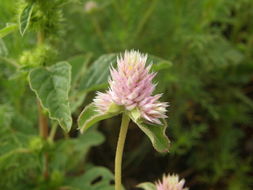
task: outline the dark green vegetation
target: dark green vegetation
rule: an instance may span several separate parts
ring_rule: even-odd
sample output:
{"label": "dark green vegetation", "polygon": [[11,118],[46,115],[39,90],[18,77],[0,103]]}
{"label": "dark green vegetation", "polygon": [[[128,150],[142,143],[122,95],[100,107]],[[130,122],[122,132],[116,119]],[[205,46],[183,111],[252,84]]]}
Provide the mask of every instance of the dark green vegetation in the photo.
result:
{"label": "dark green vegetation", "polygon": [[[101,122],[98,129],[91,129],[81,136],[77,130],[77,117],[84,106],[91,102],[95,91],[105,88],[110,60],[114,59],[112,54],[100,58],[102,54],[122,52],[126,49],[136,49],[161,58],[153,59],[157,65],[153,68],[159,72],[155,79],[158,84],[157,92],[164,93],[162,100],[170,102],[167,134],[171,140],[170,154],[163,155],[155,152],[150,142],[135,125],[131,124],[127,139],[123,168],[124,172],[123,181],[127,189],[131,189],[140,182],[157,180],[164,173],[177,173],[186,179],[188,187],[193,190],[225,190],[251,190],[253,183],[253,117],[253,0],[131,0],[125,1],[103,0],[97,1],[97,7],[87,13],[84,0],[0,0],[0,7],[0,48],[0,189],[11,190],[27,190],[31,189],[46,190],[112,190],[113,168],[115,149],[121,117]],[[50,130],[48,140],[44,138],[45,130],[39,137],[38,106],[35,94],[31,89],[40,88],[45,82],[48,91],[36,92],[44,97],[44,103],[51,96],[51,100],[43,105],[50,110],[50,116],[57,119],[48,121]],[[55,86],[54,80],[46,80],[55,73],[49,71],[59,71],[61,77],[64,82],[64,86]],[[73,122],[71,130],[68,134],[59,128],[58,123],[65,129],[71,128],[71,113]],[[72,66],[71,85],[69,78],[70,67],[62,62],[69,62]],[[61,111],[55,110],[54,102],[62,106]],[[69,100],[66,101],[66,92],[69,88]],[[5,30],[6,23],[12,23]],[[108,170],[97,166],[105,166]],[[64,116],[64,121],[58,120]],[[47,119],[49,114],[45,112]]]}

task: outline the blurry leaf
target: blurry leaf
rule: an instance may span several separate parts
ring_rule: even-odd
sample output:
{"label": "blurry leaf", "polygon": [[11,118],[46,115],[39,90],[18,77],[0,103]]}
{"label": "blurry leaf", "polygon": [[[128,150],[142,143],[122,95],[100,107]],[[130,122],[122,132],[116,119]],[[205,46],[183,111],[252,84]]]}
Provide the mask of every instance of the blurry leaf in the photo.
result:
{"label": "blurry leaf", "polygon": [[[84,164],[84,160],[89,150],[94,146],[100,145],[104,140],[104,138],[103,134],[99,132],[96,128],[92,128],[92,129],[83,134],[78,136],[77,138],[63,139],[55,142],[51,157],[51,162],[50,162],[52,166],[55,170],[63,170],[69,172],[77,170],[82,170],[81,166]],[[72,158],[73,155],[75,155],[75,159]]]}
{"label": "blurry leaf", "polygon": [[76,86],[75,83],[81,82],[79,81],[85,74],[86,69],[87,71],[87,65],[89,62],[92,55],[93,54],[89,53],[85,55],[79,55],[72,57],[69,59],[68,60],[69,63],[72,67],[72,77],[71,82],[73,86]]}
{"label": "blurry leaf", "polygon": [[36,160],[34,155],[29,149],[16,147],[3,154],[0,155],[0,172],[1,174],[5,174],[1,176],[1,180],[0,187],[4,187],[9,185],[11,184],[15,184],[19,183],[20,180],[25,178],[24,177],[28,172],[29,171],[34,170],[37,166],[38,168],[38,160]]}
{"label": "blurry leaf", "polygon": [[251,107],[252,110],[253,108],[253,100],[248,97],[243,93],[237,90],[233,90],[233,92],[238,98],[239,99],[250,107]]}
{"label": "blurry leaf", "polygon": [[[80,90],[82,91],[86,91],[86,92],[103,88],[107,86],[109,74],[109,70],[110,66],[112,66],[116,67],[117,54],[113,53],[114,54],[106,54],[99,57],[90,67],[87,71],[85,76],[81,82],[80,85]],[[151,55],[150,56],[149,54],[147,63],[153,63],[153,65],[152,69],[155,71],[170,67],[172,65],[171,62],[165,60]]]}
{"label": "blurry leaf", "polygon": [[135,122],[138,126],[149,138],[152,143],[153,147],[159,152],[168,152],[170,147],[170,142],[168,138],[165,133],[167,126],[165,122],[163,122],[163,125],[151,124],[145,123],[140,121],[136,121],[138,122]]}
{"label": "blurry leaf", "polygon": [[29,25],[31,16],[33,9],[33,4],[31,4],[33,3],[29,4],[24,8],[19,17],[19,29],[22,36],[24,35]]}
{"label": "blurry leaf", "polygon": [[156,190],[157,189],[155,185],[153,183],[147,182],[143,182],[145,183],[142,183],[136,186],[139,188],[141,188],[145,190]]}
{"label": "blurry leaf", "polygon": [[8,51],[3,40],[0,38],[0,58],[1,56],[4,57],[8,55]]}
{"label": "blurry leaf", "polygon": [[173,145],[170,150],[170,152],[175,154],[175,153],[179,155],[185,154],[186,152],[199,143],[202,136],[207,130],[209,128],[204,124],[200,124],[198,125],[193,125],[191,126],[191,130],[186,129],[183,131],[178,132],[181,133],[176,135],[175,136],[175,140],[173,141]]}
{"label": "blurry leaf", "polygon": [[158,71],[169,68],[172,66],[172,63],[169,61],[156,56],[150,55],[148,55],[147,63],[151,63],[153,64],[152,66],[152,70],[157,71]]}
{"label": "blurry leaf", "polygon": [[102,88],[106,86],[109,74],[109,68],[114,61],[115,63],[116,55],[114,54],[106,54],[108,55],[103,55],[98,58],[91,66],[86,73],[85,77],[83,79],[80,84],[80,90],[85,91],[90,91]]}
{"label": "blurry leaf", "polygon": [[9,34],[10,33],[16,30],[17,28],[17,24],[6,24],[8,25],[4,28],[0,30],[0,38],[2,38]]}
{"label": "blurry leaf", "polygon": [[1,130],[5,127],[9,126],[11,123],[11,122],[13,115],[13,110],[12,110],[10,105],[6,104],[0,104],[0,124],[1,128],[0,130]]}
{"label": "blurry leaf", "polygon": [[70,99],[71,112],[73,112],[81,105],[84,100],[86,96],[86,93],[80,91],[79,89],[79,85],[82,79],[85,75],[85,71],[87,70],[87,65],[89,62],[92,55],[93,54],[89,53],[85,55],[80,55],[72,57],[68,60],[68,61],[72,67],[72,78],[71,82]]}
{"label": "blurry leaf", "polygon": [[119,114],[120,114],[120,111],[117,110],[114,112],[107,111],[109,112],[103,114],[98,112],[97,109],[93,103],[92,103],[85,107],[85,108],[81,113],[78,118],[78,129],[82,132],[86,131],[89,128],[96,123],[102,120],[110,118]]}
{"label": "blurry leaf", "polygon": [[80,135],[76,140],[75,138],[76,148],[80,153],[80,151],[84,151],[83,153],[83,157],[85,157],[85,153],[87,153],[90,147],[95,146],[102,144],[104,140],[105,139],[102,133],[101,133],[97,130],[90,130],[86,132],[88,133],[80,134]]}
{"label": "blurry leaf", "polygon": [[71,66],[66,62],[60,62],[47,68],[36,68],[30,72],[29,76],[29,80],[31,89],[35,92],[37,97],[40,101],[44,109],[46,109],[49,113],[49,117],[54,120],[58,121],[60,126],[66,131],[68,131],[71,129],[72,121],[69,103],[68,96],[69,91],[70,87],[71,73]]}
{"label": "blurry leaf", "polygon": [[78,91],[76,94],[71,93],[70,98],[70,105],[71,113],[75,112],[82,104],[84,101],[86,97],[87,93],[80,93],[79,95]]}
{"label": "blurry leaf", "polygon": [[67,180],[69,181],[68,185],[72,187],[76,190],[114,190],[114,185],[110,183],[113,182],[114,178],[113,174],[107,169],[103,167],[93,167],[82,175],[83,176],[72,178],[74,179]]}

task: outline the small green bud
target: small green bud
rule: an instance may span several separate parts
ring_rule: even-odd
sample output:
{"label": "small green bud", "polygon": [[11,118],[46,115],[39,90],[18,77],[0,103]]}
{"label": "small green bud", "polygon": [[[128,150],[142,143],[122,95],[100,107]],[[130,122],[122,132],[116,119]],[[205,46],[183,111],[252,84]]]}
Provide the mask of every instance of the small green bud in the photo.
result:
{"label": "small green bud", "polygon": [[39,151],[43,148],[44,142],[43,144],[43,139],[42,139],[39,137],[35,137],[31,138],[31,139],[29,143],[29,149],[33,151]]}
{"label": "small green bud", "polygon": [[55,56],[56,55],[56,51],[50,46],[46,44],[41,44],[34,49],[29,51],[24,51],[22,55],[20,56],[19,61],[20,65],[25,66],[29,66],[34,67],[44,65],[50,65],[50,64]]}
{"label": "small green bud", "polygon": [[53,187],[58,186],[64,181],[64,177],[62,173],[60,171],[56,170],[54,170],[53,172],[52,170],[51,177],[51,181],[50,179],[51,183],[51,184]]}

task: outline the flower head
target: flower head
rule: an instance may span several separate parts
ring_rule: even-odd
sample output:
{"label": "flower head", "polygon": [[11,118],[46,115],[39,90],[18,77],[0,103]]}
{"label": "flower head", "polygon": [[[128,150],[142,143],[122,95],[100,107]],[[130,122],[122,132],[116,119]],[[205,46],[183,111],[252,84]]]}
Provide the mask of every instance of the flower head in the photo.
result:
{"label": "flower head", "polygon": [[166,118],[165,112],[168,105],[166,102],[160,102],[158,100],[161,96],[161,94],[153,96],[152,94],[154,90],[156,85],[152,83],[152,79],[155,77],[156,73],[150,72],[151,65],[146,66],[147,55],[142,54],[137,51],[126,51],[123,56],[117,58],[117,69],[112,67],[110,71],[111,75],[109,81],[110,89],[105,93],[98,92],[96,97],[94,100],[96,106],[98,110],[103,113],[107,111],[112,103],[122,106],[127,110],[130,111],[134,109],[138,109],[142,118],[150,122],[159,124],[161,123],[159,119]]}
{"label": "flower head", "polygon": [[163,179],[162,181],[158,181],[156,184],[156,186],[157,190],[188,190],[188,188],[183,188],[184,184],[185,184],[185,180],[183,179],[182,178],[179,182],[179,178],[178,175],[172,174],[173,175],[168,174],[167,176],[165,175],[164,174]]}

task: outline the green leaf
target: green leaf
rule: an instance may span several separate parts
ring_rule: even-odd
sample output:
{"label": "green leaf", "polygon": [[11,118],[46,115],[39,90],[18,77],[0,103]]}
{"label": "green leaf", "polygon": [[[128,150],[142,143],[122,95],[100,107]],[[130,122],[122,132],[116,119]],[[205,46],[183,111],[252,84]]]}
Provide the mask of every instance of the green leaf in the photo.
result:
{"label": "green leaf", "polygon": [[2,38],[9,34],[17,29],[17,24],[7,24],[5,28],[4,26],[4,28],[0,30],[0,38]]}
{"label": "green leaf", "polygon": [[42,67],[36,68],[30,72],[29,76],[29,80],[31,89],[35,92],[44,109],[46,109],[49,113],[49,117],[54,120],[58,121],[60,126],[66,131],[68,131],[71,129],[72,121],[69,103],[68,96],[69,91],[70,87],[71,77],[71,66],[66,62],[60,62],[47,68]]}
{"label": "green leaf", "polygon": [[31,16],[33,9],[33,4],[31,3],[32,4],[28,4],[22,11],[19,17],[19,26],[20,34],[23,36],[28,28],[30,21]]}
{"label": "green leaf", "polygon": [[87,71],[87,66],[89,62],[92,55],[91,53],[88,53],[84,55],[78,55],[70,58],[68,61],[71,64],[72,68],[72,76],[71,83],[70,98],[71,112],[74,112],[83,102],[85,98],[87,93],[83,92],[79,90],[80,83],[82,79],[85,75],[86,69]]}
{"label": "green leaf", "polygon": [[75,83],[79,83],[81,79],[84,76],[87,69],[87,66],[92,56],[92,54],[90,53],[88,53],[84,55],[77,55],[72,57],[68,59],[69,64],[72,66],[72,77],[71,82],[73,87],[75,87],[78,85]]}
{"label": "green leaf", "polygon": [[168,138],[165,133],[167,126],[165,121],[163,121],[163,125],[154,124],[146,123],[140,120],[136,121],[137,120],[132,119],[138,126],[149,138],[154,148],[159,152],[169,152],[170,142]]}
{"label": "green leaf", "polygon": [[6,57],[8,55],[8,51],[4,42],[0,37],[0,57]]}
{"label": "green leaf", "polygon": [[[86,158],[87,154],[90,150],[92,147],[100,145],[104,140],[105,139],[102,133],[100,133],[95,127],[83,134],[78,136],[77,138],[62,139],[55,142],[54,143],[54,147],[52,151],[52,155],[50,163],[54,170],[63,170],[67,172],[69,172],[77,170],[79,171],[83,165],[86,165],[85,161],[84,163],[84,158]],[[75,159],[72,158],[73,155],[75,155]]]}
{"label": "green leaf", "polygon": [[142,183],[136,186],[139,188],[141,188],[145,190],[156,190],[157,189],[155,185],[153,183],[147,182],[143,182],[145,183]]}
{"label": "green leaf", "polygon": [[153,63],[152,68],[152,70],[157,71],[155,72],[165,69],[170,68],[172,66],[172,62],[169,61],[159,57],[153,55],[149,55],[147,61],[147,63]]}
{"label": "green leaf", "polygon": [[76,177],[72,179],[68,180],[68,185],[72,187],[76,190],[114,190],[114,185],[110,183],[114,180],[114,177],[112,173],[107,169],[103,167],[94,167],[89,170],[83,175],[79,177]]}
{"label": "green leaf", "polygon": [[115,62],[116,58],[116,55],[114,54],[107,54],[99,57],[91,66],[86,73],[85,77],[82,80],[80,84],[80,90],[85,91],[90,91],[98,89],[100,89],[107,86],[107,84],[109,73],[109,68],[111,64]]}
{"label": "green leaf", "polygon": [[78,118],[78,130],[79,128],[81,132],[83,132],[89,128],[96,123],[102,120],[110,118],[121,113],[122,112],[118,109],[115,108],[117,107],[113,104],[111,107],[111,110],[113,109],[113,111],[111,111],[110,110],[106,113],[103,114],[98,112],[96,109],[95,105],[92,103],[85,107],[85,108],[81,113]]}
{"label": "green leaf", "polygon": [[[90,67],[87,71],[85,76],[81,82],[80,85],[80,90],[83,91],[88,92],[94,90],[102,89],[106,87],[108,85],[108,81],[109,73],[110,75],[109,69],[111,65],[115,67],[116,67],[116,62],[118,54],[112,53],[114,54],[106,54],[99,57]],[[153,63],[152,70],[156,71],[170,67],[172,65],[169,61],[159,58],[155,56],[149,55],[148,58],[148,63]]]}
{"label": "green leaf", "polygon": [[159,152],[169,152],[170,142],[168,138],[165,133],[167,126],[166,122],[163,118],[162,123],[162,125],[155,124],[151,123],[148,123],[143,120],[142,120],[140,111],[137,109],[133,109],[132,111],[128,112],[129,117],[131,118],[133,122],[135,122],[142,131],[148,136],[151,141],[154,148]]}

